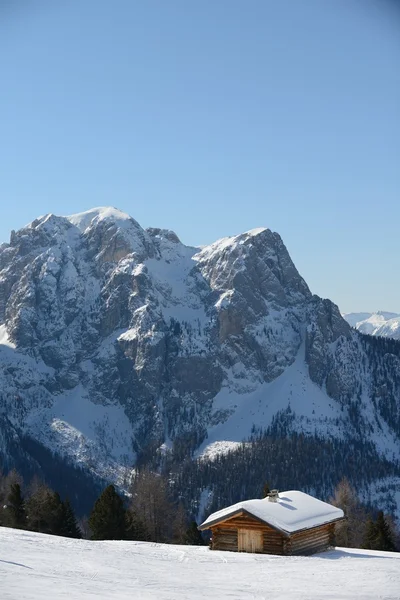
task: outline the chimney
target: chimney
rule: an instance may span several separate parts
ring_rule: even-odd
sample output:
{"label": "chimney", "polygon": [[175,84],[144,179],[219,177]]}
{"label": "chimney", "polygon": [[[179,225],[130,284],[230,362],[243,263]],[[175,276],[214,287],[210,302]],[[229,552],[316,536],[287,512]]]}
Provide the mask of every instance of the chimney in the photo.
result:
{"label": "chimney", "polygon": [[277,502],[279,498],[279,490],[275,489],[272,489],[268,495],[268,500],[271,502]]}

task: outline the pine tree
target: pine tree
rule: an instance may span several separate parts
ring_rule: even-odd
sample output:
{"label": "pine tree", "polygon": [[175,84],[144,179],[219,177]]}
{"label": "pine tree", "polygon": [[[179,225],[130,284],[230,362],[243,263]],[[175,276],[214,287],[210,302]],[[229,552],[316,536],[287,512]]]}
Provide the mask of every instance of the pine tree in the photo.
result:
{"label": "pine tree", "polygon": [[368,549],[374,549],[375,547],[375,542],[377,533],[376,529],[376,525],[371,517],[369,517],[367,523],[366,522],[365,534],[363,544],[363,548]]}
{"label": "pine tree", "polygon": [[390,528],[388,524],[385,519],[383,511],[379,511],[375,525],[376,533],[375,541],[375,545],[374,549],[378,550],[389,551],[395,551],[395,545],[392,536]]}
{"label": "pine tree", "polygon": [[79,539],[82,537],[81,532],[78,526],[74,512],[70,503],[67,498],[62,504],[62,519],[61,536]]}
{"label": "pine tree", "polygon": [[186,532],[186,543],[189,545],[199,545],[197,546],[204,545],[204,542],[205,543],[200,531],[198,529],[196,521],[192,521],[189,526]]}
{"label": "pine tree", "polygon": [[395,549],[395,551],[399,552],[400,550],[400,530],[398,527],[396,519],[394,518],[392,514],[385,514],[385,520],[389,528]]}
{"label": "pine tree", "polygon": [[89,518],[89,526],[92,532],[91,540],[117,540],[126,539],[127,535],[126,519],[126,515],[122,500],[115,490],[114,486],[110,484],[103,492],[96,502]]}
{"label": "pine tree", "polygon": [[17,471],[13,468],[7,475],[3,475],[0,471],[0,526],[5,526],[12,527],[16,526],[11,523],[12,517],[11,513],[5,507],[8,503],[8,498],[12,488],[13,484],[19,484],[21,489],[23,482],[22,478]]}
{"label": "pine tree", "polygon": [[12,483],[11,486],[10,491],[8,496],[7,509],[9,516],[9,525],[12,527],[22,529],[26,527],[26,521],[25,504],[22,496],[20,484],[18,483]]}
{"label": "pine tree", "polygon": [[52,492],[48,495],[47,504],[47,517],[48,533],[61,536],[65,534],[63,532],[64,528],[64,506],[62,501],[58,492]]}
{"label": "pine tree", "polygon": [[149,541],[149,534],[147,530],[144,522],[139,517],[135,510],[131,506],[126,512],[126,535],[127,539],[131,540],[140,541]]}
{"label": "pine tree", "polygon": [[26,502],[27,524],[28,529],[43,533],[58,534],[58,523],[61,500],[58,502],[54,492],[48,486],[36,481],[34,489],[35,490]]}

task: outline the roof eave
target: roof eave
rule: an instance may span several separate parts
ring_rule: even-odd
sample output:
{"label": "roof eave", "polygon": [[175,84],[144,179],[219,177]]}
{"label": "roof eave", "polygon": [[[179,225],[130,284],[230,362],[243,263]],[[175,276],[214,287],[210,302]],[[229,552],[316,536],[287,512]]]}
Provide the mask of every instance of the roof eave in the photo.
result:
{"label": "roof eave", "polygon": [[262,523],[281,533],[286,536],[289,536],[293,534],[303,532],[303,531],[315,529],[324,525],[334,523],[345,520],[345,517],[339,517],[335,519],[331,519],[324,522],[318,525],[310,527],[305,527],[291,531],[288,531],[273,525],[267,521],[264,520],[256,516],[247,510],[242,508],[240,508],[227,515],[225,515],[210,522],[205,525],[204,523],[198,526],[198,530],[203,531],[209,529],[214,526],[218,524],[229,520],[242,513],[243,513],[249,516],[253,519]]}
{"label": "roof eave", "polygon": [[311,527],[304,527],[300,529],[297,529],[293,531],[289,532],[282,530],[282,532],[288,534],[286,535],[291,535],[297,533],[298,533],[309,530],[316,529],[325,525],[332,524],[342,521],[346,519],[346,517],[339,517],[335,519],[330,519],[319,524],[320,525],[315,525]]}
{"label": "roof eave", "polygon": [[291,534],[278,527],[273,525],[270,523],[253,514],[246,509],[240,508],[227,515],[225,515],[208,523],[206,525],[202,524],[197,528],[202,531],[210,528],[218,524],[229,520],[240,514],[245,514],[255,520],[270,527],[275,530],[285,535],[289,535]]}
{"label": "roof eave", "polygon": [[205,530],[209,529],[213,526],[220,522],[222,522],[226,521],[239,514],[246,511],[243,510],[245,509],[239,508],[241,509],[237,509],[231,513],[228,514],[209,522],[210,523],[204,524],[207,522],[205,522],[198,526],[198,530],[202,531]]}

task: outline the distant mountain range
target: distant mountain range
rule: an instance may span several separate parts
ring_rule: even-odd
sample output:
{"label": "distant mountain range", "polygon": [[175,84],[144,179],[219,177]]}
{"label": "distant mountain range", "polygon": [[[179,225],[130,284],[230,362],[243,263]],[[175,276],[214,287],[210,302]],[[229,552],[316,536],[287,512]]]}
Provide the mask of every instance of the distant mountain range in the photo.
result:
{"label": "distant mountain range", "polygon": [[[99,481],[112,481],[124,489],[136,464],[168,465],[178,481],[182,469],[198,469],[182,479],[181,491],[191,490],[190,502],[222,504],[253,496],[267,476],[279,487],[328,494],[343,474],[351,476],[367,499],[381,496],[391,509],[399,499],[400,419],[400,344],[392,340],[364,336],[350,327],[333,302],[314,296],[294,265],[280,236],[263,227],[198,248],[185,246],[173,231],[157,228],[143,229],[132,217],[108,206],[65,217],[46,214],[10,236],[10,243],[0,245],[0,454],[3,464],[42,472],[47,479],[60,477],[61,463]],[[223,469],[217,457],[232,452],[230,464]],[[240,443],[256,444],[247,457]],[[70,474],[70,489],[75,488],[76,474]],[[230,497],[220,495],[222,485],[229,489]]]}
{"label": "distant mountain range", "polygon": [[375,336],[389,337],[395,339],[400,339],[400,314],[396,313],[381,311],[373,313],[364,312],[356,313],[347,313],[342,315],[351,326],[363,333]]}

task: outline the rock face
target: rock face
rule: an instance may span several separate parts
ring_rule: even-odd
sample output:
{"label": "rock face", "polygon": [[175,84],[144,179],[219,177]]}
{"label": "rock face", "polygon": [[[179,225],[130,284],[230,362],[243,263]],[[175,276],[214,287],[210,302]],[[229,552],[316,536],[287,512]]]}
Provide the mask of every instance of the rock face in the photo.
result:
{"label": "rock face", "polygon": [[[297,271],[279,235],[263,228],[222,240],[201,249],[184,246],[174,232],[156,228],[145,230],[132,218],[113,208],[101,208],[68,217],[46,215],[11,235],[10,243],[0,246],[0,415],[15,437],[27,434],[52,450],[103,477],[119,481],[139,456],[144,460],[162,451],[184,447],[186,453],[209,451],[213,444],[232,443],[245,439],[254,427],[267,427],[276,413],[290,407],[295,416],[293,430],[341,436],[367,436],[383,455],[398,456],[399,434],[400,363],[398,356],[375,348],[369,352],[359,334],[343,319],[334,303],[314,297]],[[375,363],[385,364],[386,386],[374,376]],[[385,396],[385,403],[375,401],[378,393]]]}

